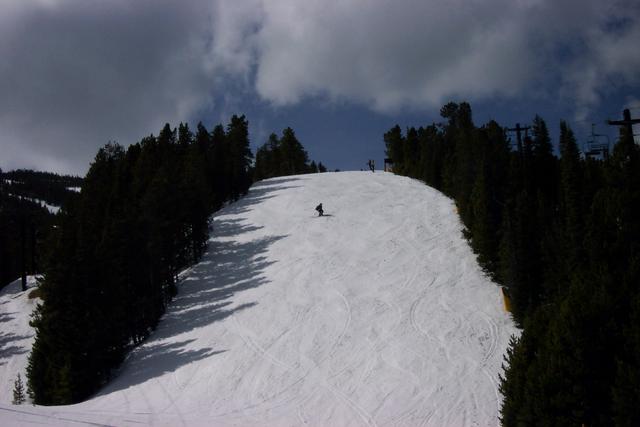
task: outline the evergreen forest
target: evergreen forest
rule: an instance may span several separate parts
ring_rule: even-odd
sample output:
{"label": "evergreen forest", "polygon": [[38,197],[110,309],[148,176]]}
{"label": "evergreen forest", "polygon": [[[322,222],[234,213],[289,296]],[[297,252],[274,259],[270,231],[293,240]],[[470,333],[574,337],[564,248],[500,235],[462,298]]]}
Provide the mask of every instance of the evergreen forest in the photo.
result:
{"label": "evergreen forest", "polygon": [[256,181],[274,177],[310,173],[327,172],[326,168],[321,162],[309,161],[308,155],[304,148],[297,138],[293,129],[288,127],[284,129],[280,138],[274,132],[269,136],[268,141],[257,150],[256,155],[254,177]]}
{"label": "evergreen forest", "polygon": [[623,128],[610,156],[598,159],[581,156],[574,133],[565,122],[560,122],[559,157],[555,156],[547,124],[540,116],[533,119],[530,133],[512,143],[505,129],[494,121],[479,127],[473,123],[471,107],[466,103],[449,103],[441,109],[442,123],[402,131],[397,125],[384,134],[387,156],[392,159],[394,172],[421,180],[454,199],[468,239],[483,270],[502,286],[510,300],[513,318],[523,330],[521,336],[513,338],[506,358],[500,388],[504,396],[500,419],[505,426],[544,425],[605,425],[640,426],[640,217],[640,152],[631,135]]}
{"label": "evergreen forest", "polygon": [[57,173],[36,171],[24,169],[19,169],[6,172],[2,174],[6,192],[26,198],[41,200],[51,205],[58,206],[62,206],[68,199],[72,197],[82,185],[83,178],[76,176],[55,174]]}
{"label": "evergreen forest", "polygon": [[67,200],[77,197],[76,189],[82,186],[82,178],[71,176],[28,170],[16,170],[3,173],[0,169],[0,289],[18,277],[39,272],[45,255],[46,241],[55,222],[54,214],[41,204],[45,202],[53,206],[62,206]]}
{"label": "evergreen forest", "polygon": [[37,334],[27,368],[28,390],[34,403],[45,405],[69,404],[84,400],[105,384],[130,350],[150,334],[178,290],[179,272],[199,259],[206,249],[212,213],[245,194],[254,180],[272,176],[312,172],[306,152],[289,127],[274,150],[283,160],[283,164],[265,163],[263,157],[257,158],[254,168],[246,117],[234,115],[226,126],[217,125],[210,131],[200,122],[194,132],[183,122],[175,130],[167,123],[157,136],[151,135],[126,148],[111,142],[99,150],[84,180],[78,197],[67,200],[56,219],[56,225],[48,239],[48,248],[40,288],[43,303],[38,306],[32,321]]}

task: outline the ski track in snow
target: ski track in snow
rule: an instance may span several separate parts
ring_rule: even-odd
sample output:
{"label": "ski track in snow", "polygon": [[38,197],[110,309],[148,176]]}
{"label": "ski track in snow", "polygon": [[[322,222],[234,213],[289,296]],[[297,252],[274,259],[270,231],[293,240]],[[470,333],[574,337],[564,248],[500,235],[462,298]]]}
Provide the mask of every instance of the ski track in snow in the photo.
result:
{"label": "ski track in snow", "polygon": [[[11,406],[14,375],[24,371],[33,336],[26,313],[34,308],[14,283],[0,293],[0,322],[11,326],[11,335],[4,332],[0,356],[0,425],[213,425],[484,426],[497,425],[501,398],[497,386],[503,358],[510,336],[519,333],[503,309],[499,289],[481,272],[465,239],[452,201],[418,181],[386,173],[344,172],[277,178],[256,183],[246,197],[215,214],[209,248],[200,263],[182,272],[179,294],[152,335],[129,355],[113,381],[91,399],[76,405],[56,407]],[[312,209],[321,201],[328,216],[316,217]]]}

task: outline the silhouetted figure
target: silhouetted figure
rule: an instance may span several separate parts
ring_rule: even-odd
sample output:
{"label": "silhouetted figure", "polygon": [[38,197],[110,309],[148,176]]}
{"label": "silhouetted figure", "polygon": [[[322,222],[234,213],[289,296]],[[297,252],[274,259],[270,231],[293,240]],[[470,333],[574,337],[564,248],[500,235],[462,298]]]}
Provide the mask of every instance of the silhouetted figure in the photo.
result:
{"label": "silhouetted figure", "polygon": [[375,172],[375,164],[374,160],[369,160],[367,164],[368,164],[369,168],[372,172]]}
{"label": "silhouetted figure", "polygon": [[323,212],[322,203],[321,203],[314,209],[318,212],[319,216],[323,216]]}

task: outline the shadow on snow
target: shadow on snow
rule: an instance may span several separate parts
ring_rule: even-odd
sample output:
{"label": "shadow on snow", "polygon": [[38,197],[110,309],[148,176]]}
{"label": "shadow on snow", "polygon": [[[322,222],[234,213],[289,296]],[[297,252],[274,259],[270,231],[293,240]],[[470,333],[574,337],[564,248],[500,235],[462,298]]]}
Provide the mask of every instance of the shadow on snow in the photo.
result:
{"label": "shadow on snow", "polygon": [[282,178],[274,178],[264,181],[260,181],[252,186],[246,196],[240,199],[236,202],[224,208],[224,212],[220,213],[227,215],[237,215],[251,210],[251,206],[258,204],[258,203],[277,196],[276,194],[269,194],[282,190],[302,187],[298,185],[289,185],[303,178],[295,177],[284,177]]}
{"label": "shadow on snow", "polygon": [[0,332],[0,365],[4,365],[7,359],[10,359],[12,356],[27,353],[29,350],[29,348],[22,345],[15,345],[13,344],[32,337],[32,335],[18,335],[11,333]]}
{"label": "shadow on snow", "polygon": [[[268,261],[265,255],[269,246],[286,236],[270,236],[242,243],[235,242],[233,237],[257,230],[262,227],[243,224],[241,220],[220,218],[215,221],[212,235],[232,240],[224,241],[210,240],[208,248],[201,261],[192,267],[179,285],[179,294],[168,308],[157,328],[145,343],[132,351],[117,376],[96,395],[101,396],[151,380],[193,362],[215,356],[227,350],[210,348],[192,349],[187,348],[198,339],[175,340],[175,337],[224,319],[239,311],[254,307],[258,302],[246,303],[234,306],[234,296],[239,293],[269,283],[263,274],[264,269],[276,261]],[[251,191],[248,196],[224,209],[223,215],[245,212],[250,206],[270,197],[268,193],[285,188],[269,181],[267,186],[259,186]],[[279,185],[292,179],[276,181]]]}

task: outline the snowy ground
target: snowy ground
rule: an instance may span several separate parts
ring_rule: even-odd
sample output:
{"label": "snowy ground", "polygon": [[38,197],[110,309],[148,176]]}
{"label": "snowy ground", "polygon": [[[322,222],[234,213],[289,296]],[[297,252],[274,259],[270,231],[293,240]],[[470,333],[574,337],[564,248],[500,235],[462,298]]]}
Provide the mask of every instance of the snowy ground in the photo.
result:
{"label": "snowy ground", "polygon": [[[35,335],[29,324],[30,316],[40,299],[36,298],[30,300],[29,295],[37,284],[34,276],[28,276],[27,285],[27,291],[21,291],[21,280],[18,279],[0,290],[0,404],[12,403],[14,383],[19,373],[22,380],[26,386],[26,379],[25,375],[28,355]],[[4,414],[0,410],[0,425],[5,425],[2,421]]]}
{"label": "snowy ground", "polygon": [[[518,332],[503,310],[499,288],[482,274],[462,234],[452,201],[419,182],[386,173],[346,172],[280,178],[257,183],[246,197],[215,215],[209,250],[201,262],[185,273],[179,295],[153,335],[130,355],[116,378],[95,397],[78,405],[48,408],[10,405],[10,391],[17,371],[25,365],[29,331],[22,326],[7,332],[5,319],[23,316],[9,301],[11,293],[0,298],[0,322],[4,322],[0,353],[0,379],[4,380],[0,406],[0,424],[197,425],[377,425],[484,426],[497,425],[500,400],[496,383],[510,335]],[[327,216],[317,218],[313,208],[322,201]]]}
{"label": "snowy ground", "polygon": [[9,193],[9,196],[16,198],[22,199],[23,200],[27,200],[47,209],[50,213],[56,215],[59,211],[61,206],[57,206],[49,204],[45,201],[40,199],[31,198],[17,195]]}

